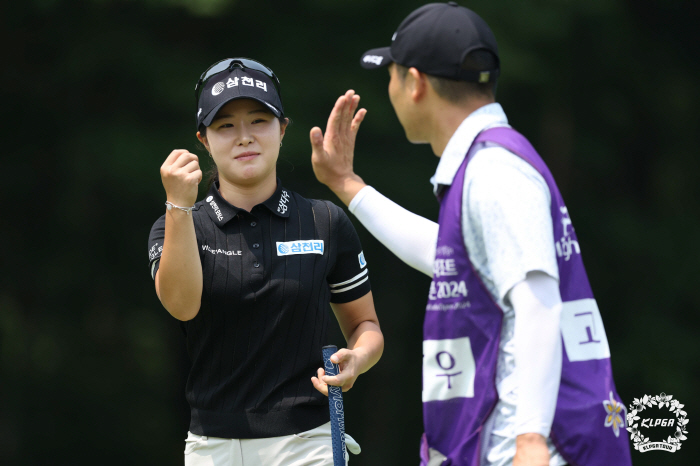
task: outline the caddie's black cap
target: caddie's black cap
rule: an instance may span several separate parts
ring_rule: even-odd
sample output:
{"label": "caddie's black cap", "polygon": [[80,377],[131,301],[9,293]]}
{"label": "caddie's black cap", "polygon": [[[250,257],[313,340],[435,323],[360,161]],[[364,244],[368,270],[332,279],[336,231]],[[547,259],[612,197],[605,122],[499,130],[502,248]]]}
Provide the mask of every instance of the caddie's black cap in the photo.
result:
{"label": "caddie's black cap", "polygon": [[271,78],[264,73],[250,68],[243,68],[236,66],[211,76],[204,85],[198,100],[197,127],[201,125],[209,126],[217,113],[226,103],[236,99],[249,98],[260,102],[269,108],[276,117],[281,117],[284,113],[282,102],[276,87]]}
{"label": "caddie's black cap", "polygon": [[415,10],[404,19],[393,36],[391,46],[373,49],[364,53],[360,62],[364,68],[371,69],[382,67],[394,62],[406,67],[414,67],[425,74],[457,80],[484,83],[496,81],[500,69],[480,70],[462,70],[462,64],[469,53],[481,49],[491,51],[498,61],[497,43],[494,35],[484,20],[471,10],[461,6],[454,2],[427,4]]}

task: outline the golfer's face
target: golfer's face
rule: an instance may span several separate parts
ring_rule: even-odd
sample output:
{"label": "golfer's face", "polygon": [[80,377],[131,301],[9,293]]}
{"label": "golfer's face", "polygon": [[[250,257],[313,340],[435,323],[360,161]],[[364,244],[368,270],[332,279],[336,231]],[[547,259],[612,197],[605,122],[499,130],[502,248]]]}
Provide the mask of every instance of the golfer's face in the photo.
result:
{"label": "golfer's face", "polygon": [[228,103],[220,110],[207,130],[206,136],[212,156],[219,170],[219,174],[232,183],[243,185],[253,185],[275,175],[275,167],[284,130],[279,121],[263,104],[251,99],[238,99]]}

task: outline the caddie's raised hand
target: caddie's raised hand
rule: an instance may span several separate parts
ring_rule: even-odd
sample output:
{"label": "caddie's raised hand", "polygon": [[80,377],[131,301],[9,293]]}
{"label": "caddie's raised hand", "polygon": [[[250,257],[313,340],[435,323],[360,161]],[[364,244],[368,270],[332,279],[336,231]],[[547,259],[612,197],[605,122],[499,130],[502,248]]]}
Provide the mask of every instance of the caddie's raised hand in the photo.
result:
{"label": "caddie's raised hand", "polygon": [[361,357],[358,351],[342,348],[330,357],[332,363],[339,365],[340,373],[335,376],[326,376],[323,368],[317,369],[317,376],[311,378],[312,383],[317,390],[328,397],[328,385],[343,387],[341,391],[345,392],[351,389],[360,373]]}
{"label": "caddie's raised hand", "polygon": [[196,201],[198,190],[198,186],[202,179],[202,172],[199,165],[197,156],[185,150],[180,149],[172,151],[163,164],[160,169],[162,181],[166,192],[167,200],[173,204],[183,207],[192,207]]}
{"label": "caddie's raised hand", "polygon": [[356,136],[362,121],[367,113],[367,109],[361,109],[356,112],[360,98],[353,90],[349,90],[338,98],[330,115],[324,135],[319,127],[311,128],[310,137],[312,148],[312,164],[315,175],[320,182],[326,185],[347,205],[358,191],[365,185],[361,178],[354,173],[353,167],[354,151]]}

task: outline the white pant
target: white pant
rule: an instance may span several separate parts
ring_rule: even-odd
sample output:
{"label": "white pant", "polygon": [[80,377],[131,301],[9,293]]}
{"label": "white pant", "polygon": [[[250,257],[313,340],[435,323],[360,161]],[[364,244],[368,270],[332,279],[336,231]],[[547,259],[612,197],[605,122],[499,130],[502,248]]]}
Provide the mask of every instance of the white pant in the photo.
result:
{"label": "white pant", "polygon": [[[229,439],[213,437],[201,436],[189,432],[186,440],[185,461],[185,466],[333,466],[333,457],[331,441],[330,422],[313,429],[302,433],[278,437],[255,439]],[[359,454],[361,449],[358,443],[350,436],[346,434],[346,449],[355,454]],[[346,466],[349,459],[346,452]]]}

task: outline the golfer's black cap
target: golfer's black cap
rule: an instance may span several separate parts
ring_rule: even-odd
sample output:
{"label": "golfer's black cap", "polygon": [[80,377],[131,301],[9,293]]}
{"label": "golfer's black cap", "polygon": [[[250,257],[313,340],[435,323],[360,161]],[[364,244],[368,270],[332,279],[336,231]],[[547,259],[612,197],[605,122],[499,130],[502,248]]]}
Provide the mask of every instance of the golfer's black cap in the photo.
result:
{"label": "golfer's black cap", "polygon": [[282,102],[276,87],[271,78],[264,73],[249,68],[233,67],[232,69],[226,70],[212,76],[204,85],[198,100],[197,127],[202,125],[209,126],[219,110],[227,103],[236,99],[249,98],[260,102],[270,109],[276,117],[281,117],[284,113]]}
{"label": "golfer's black cap", "polygon": [[406,67],[414,67],[425,74],[457,80],[484,83],[496,81],[500,68],[485,70],[462,70],[462,64],[469,53],[481,49],[493,53],[498,62],[498,52],[497,43],[494,35],[484,20],[471,10],[461,6],[454,2],[426,4],[411,13],[402,22],[393,36],[391,46],[373,49],[364,53],[360,62],[364,68],[371,69],[382,67],[394,62]]}

